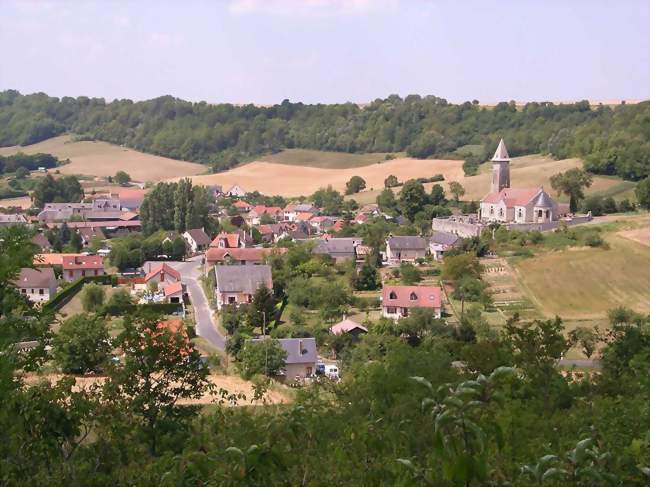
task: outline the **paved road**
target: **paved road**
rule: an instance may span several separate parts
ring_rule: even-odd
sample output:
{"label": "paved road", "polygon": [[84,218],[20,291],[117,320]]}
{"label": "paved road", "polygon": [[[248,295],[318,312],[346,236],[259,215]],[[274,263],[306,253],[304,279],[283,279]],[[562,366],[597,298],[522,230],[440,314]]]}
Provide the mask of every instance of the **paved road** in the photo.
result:
{"label": "paved road", "polygon": [[216,324],[213,318],[213,312],[210,308],[200,281],[201,274],[201,256],[197,256],[187,261],[181,262],[169,262],[170,265],[181,273],[182,281],[186,284],[188,293],[194,309],[197,335],[203,337],[213,345],[220,349],[225,349],[226,339],[217,329]]}

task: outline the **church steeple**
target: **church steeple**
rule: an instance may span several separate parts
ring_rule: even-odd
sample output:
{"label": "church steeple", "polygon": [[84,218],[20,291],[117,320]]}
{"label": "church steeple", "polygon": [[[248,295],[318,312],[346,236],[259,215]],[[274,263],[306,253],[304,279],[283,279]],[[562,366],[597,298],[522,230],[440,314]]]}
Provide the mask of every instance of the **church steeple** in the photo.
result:
{"label": "church steeple", "polygon": [[491,192],[500,192],[502,189],[510,187],[510,175],[509,168],[510,158],[505,144],[503,139],[501,139],[492,159],[492,177]]}

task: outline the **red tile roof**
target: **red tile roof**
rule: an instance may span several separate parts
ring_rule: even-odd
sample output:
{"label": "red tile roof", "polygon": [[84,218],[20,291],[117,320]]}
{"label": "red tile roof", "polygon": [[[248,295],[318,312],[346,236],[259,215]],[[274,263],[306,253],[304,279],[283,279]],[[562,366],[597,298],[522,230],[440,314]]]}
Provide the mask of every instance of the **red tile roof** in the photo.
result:
{"label": "red tile roof", "polygon": [[250,210],[251,206],[251,205],[244,201],[240,200],[239,200],[232,204],[236,208]]}
{"label": "red tile roof", "polygon": [[[390,306],[406,308],[418,307],[425,308],[441,308],[441,291],[440,287],[434,286],[384,286],[382,290],[382,307]],[[392,294],[396,297],[391,298]]]}
{"label": "red tile roof", "polygon": [[529,203],[542,189],[540,188],[505,188],[498,192],[492,192],[487,194],[481,201],[485,203],[491,203],[496,204],[503,200],[508,208],[516,206],[523,206]]}
{"label": "red tile roof", "polygon": [[240,234],[236,233],[225,233],[221,232],[212,241],[208,247],[220,247],[220,242],[225,241],[228,248],[235,248],[239,247],[240,238]]}
{"label": "red tile roof", "polygon": [[205,258],[208,263],[221,262],[225,261],[228,257],[232,260],[254,262],[263,262],[264,258],[275,251],[281,253],[287,249],[257,248],[213,248],[209,248],[205,255]]}
{"label": "red tile roof", "polygon": [[308,221],[314,217],[313,213],[307,212],[301,212],[297,214],[295,219],[298,221]]}
{"label": "red tile roof", "polygon": [[63,257],[68,256],[77,256],[81,257],[81,254],[70,253],[66,254],[56,253],[42,253],[40,254],[36,254],[33,259],[33,264],[36,266],[62,265],[63,261]]}
{"label": "red tile roof", "polygon": [[163,263],[157,267],[153,268],[144,278],[145,282],[147,282],[157,275],[163,272],[171,276],[178,281],[182,280],[179,272],[167,264]]}
{"label": "red tile roof", "polygon": [[64,270],[85,269],[103,269],[104,267],[103,258],[100,256],[64,256],[62,259],[62,265]]}
{"label": "red tile roof", "polygon": [[176,282],[168,285],[163,290],[165,297],[175,294],[179,292],[182,292],[183,288],[183,284],[179,281]]}
{"label": "red tile roof", "polygon": [[263,205],[256,205],[253,209],[253,210],[257,215],[268,214],[276,215],[281,213],[284,211],[279,207],[270,207]]}

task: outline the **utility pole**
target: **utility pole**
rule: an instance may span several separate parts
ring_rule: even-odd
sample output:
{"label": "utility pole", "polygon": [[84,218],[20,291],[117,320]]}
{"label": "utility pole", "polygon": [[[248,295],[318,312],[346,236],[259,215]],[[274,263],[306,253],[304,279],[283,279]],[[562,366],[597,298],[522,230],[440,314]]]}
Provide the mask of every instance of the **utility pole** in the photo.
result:
{"label": "utility pole", "polygon": [[268,340],[266,336],[266,312],[262,310],[263,318],[263,334],[265,342],[265,374],[268,378]]}

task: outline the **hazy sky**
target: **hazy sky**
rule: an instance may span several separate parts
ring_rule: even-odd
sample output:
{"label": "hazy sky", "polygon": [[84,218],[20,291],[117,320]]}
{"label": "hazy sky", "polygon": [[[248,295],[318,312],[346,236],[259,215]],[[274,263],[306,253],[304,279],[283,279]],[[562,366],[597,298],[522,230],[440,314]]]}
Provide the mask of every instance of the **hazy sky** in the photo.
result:
{"label": "hazy sky", "polygon": [[476,99],[485,102],[508,100],[638,99],[650,97],[650,0],[550,0],[454,1],[428,0],[247,0],[197,1],[69,1],[35,2],[0,0],[0,89],[17,89],[24,93],[42,91],[54,96],[77,95],[142,99],[168,94],[194,101],[276,103],[285,98],[307,102],[364,102],[391,94],[433,94],[455,102]]}

